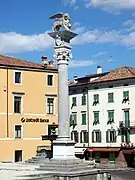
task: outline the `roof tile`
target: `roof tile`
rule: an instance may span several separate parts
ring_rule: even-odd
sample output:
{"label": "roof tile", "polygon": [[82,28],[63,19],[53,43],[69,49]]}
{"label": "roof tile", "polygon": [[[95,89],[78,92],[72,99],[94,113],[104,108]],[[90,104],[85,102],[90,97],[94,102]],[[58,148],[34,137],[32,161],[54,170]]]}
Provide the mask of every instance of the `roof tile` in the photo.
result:
{"label": "roof tile", "polygon": [[0,55],[0,65],[7,66],[21,67],[28,68],[33,68],[37,69],[35,68],[40,69],[53,69],[51,70],[55,69],[56,69],[56,68],[49,66],[46,68],[44,68],[41,64],[33,62],[27,61],[28,60],[23,60],[8,56]]}

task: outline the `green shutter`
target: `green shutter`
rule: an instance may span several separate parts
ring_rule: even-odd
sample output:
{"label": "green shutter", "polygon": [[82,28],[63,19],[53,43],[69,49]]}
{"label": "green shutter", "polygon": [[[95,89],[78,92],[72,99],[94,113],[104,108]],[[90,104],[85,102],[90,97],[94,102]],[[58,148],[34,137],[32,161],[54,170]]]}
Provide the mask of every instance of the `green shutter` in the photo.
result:
{"label": "green shutter", "polygon": [[80,133],[80,143],[82,143],[82,130]]}
{"label": "green shutter", "polygon": [[123,98],[128,97],[129,97],[129,91],[124,91],[123,94]]}
{"label": "green shutter", "polygon": [[114,142],[117,142],[116,130],[114,130]]}
{"label": "green shutter", "polygon": [[71,140],[73,140],[73,132],[71,132]]}
{"label": "green shutter", "polygon": [[125,116],[125,125],[126,127],[130,127],[130,123],[129,114],[129,110],[125,111],[124,110]]}
{"label": "green shutter", "polygon": [[101,131],[99,131],[99,141],[101,144]]}
{"label": "green shutter", "polygon": [[109,131],[107,129],[106,134],[106,142],[109,143]]}
{"label": "green shutter", "polygon": [[76,105],[76,97],[73,97],[72,99],[72,103],[75,107]]}
{"label": "green shutter", "polygon": [[113,102],[114,101],[113,94],[114,93],[108,93],[108,102]]}
{"label": "green shutter", "polygon": [[82,97],[82,105],[86,105],[86,96],[85,93]]}
{"label": "green shutter", "polygon": [[88,132],[86,132],[86,143],[88,143]]}
{"label": "green shutter", "polygon": [[75,138],[77,144],[78,142],[78,133],[79,132],[75,131]]}
{"label": "green shutter", "polygon": [[70,116],[70,126],[72,126],[73,125],[72,116],[71,114]]}
{"label": "green shutter", "polygon": [[129,143],[130,141],[130,134],[127,129],[126,138],[126,143]]}
{"label": "green shutter", "polygon": [[86,112],[83,112],[82,115],[82,125],[86,125]]}
{"label": "green shutter", "polygon": [[125,137],[123,133],[121,136],[121,141],[124,142],[125,138],[123,137]]}
{"label": "green shutter", "polygon": [[92,131],[92,142],[94,142],[94,131]]}

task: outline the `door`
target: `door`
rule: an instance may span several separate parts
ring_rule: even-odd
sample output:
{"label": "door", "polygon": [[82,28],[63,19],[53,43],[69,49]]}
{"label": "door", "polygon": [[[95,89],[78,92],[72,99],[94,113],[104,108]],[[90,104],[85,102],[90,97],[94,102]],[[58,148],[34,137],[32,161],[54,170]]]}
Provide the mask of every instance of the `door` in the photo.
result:
{"label": "door", "polygon": [[22,150],[15,150],[15,162],[23,161],[22,160]]}

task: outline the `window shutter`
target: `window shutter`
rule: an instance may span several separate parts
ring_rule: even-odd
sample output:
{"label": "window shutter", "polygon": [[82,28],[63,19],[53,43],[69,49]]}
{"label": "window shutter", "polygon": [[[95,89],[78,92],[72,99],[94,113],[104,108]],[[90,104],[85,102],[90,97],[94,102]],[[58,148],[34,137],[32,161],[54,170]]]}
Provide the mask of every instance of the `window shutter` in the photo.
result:
{"label": "window shutter", "polygon": [[78,132],[76,132],[76,140],[77,144],[79,140],[78,137]]}
{"label": "window shutter", "polygon": [[109,131],[107,129],[106,134],[106,142],[109,143]]}
{"label": "window shutter", "polygon": [[72,116],[71,114],[70,116],[70,126],[72,126],[73,125]]}
{"label": "window shutter", "polygon": [[73,140],[73,132],[71,132],[71,140]]}
{"label": "window shutter", "polygon": [[82,113],[82,125],[86,125],[86,113]]}
{"label": "window shutter", "polygon": [[82,130],[80,133],[80,143],[82,143]]}
{"label": "window shutter", "polygon": [[88,132],[86,132],[86,143],[88,143]]}
{"label": "window shutter", "polygon": [[77,124],[77,113],[75,113],[74,116],[74,124],[78,125]]}
{"label": "window shutter", "polygon": [[121,141],[124,142],[124,134],[122,134],[121,137]]}
{"label": "window shutter", "polygon": [[99,142],[101,142],[101,131],[99,131]]}
{"label": "window shutter", "polygon": [[92,131],[92,142],[94,142],[94,131]]}
{"label": "window shutter", "polygon": [[114,130],[114,142],[117,142],[116,130]]}
{"label": "window shutter", "polygon": [[128,131],[126,134],[126,142],[129,143],[130,141],[130,135]]}

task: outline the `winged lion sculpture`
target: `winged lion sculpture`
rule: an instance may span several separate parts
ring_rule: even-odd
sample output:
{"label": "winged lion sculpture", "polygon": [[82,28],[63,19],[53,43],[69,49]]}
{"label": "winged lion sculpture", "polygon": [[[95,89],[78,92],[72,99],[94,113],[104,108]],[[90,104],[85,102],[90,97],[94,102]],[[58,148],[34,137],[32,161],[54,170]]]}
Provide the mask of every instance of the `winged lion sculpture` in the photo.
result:
{"label": "winged lion sculpture", "polygon": [[70,21],[70,17],[68,13],[58,13],[56,14],[55,14],[51,16],[50,15],[50,19],[55,19],[55,21],[52,26],[52,30],[55,31],[60,31],[61,28],[63,28],[68,31],[70,31],[71,27]]}

